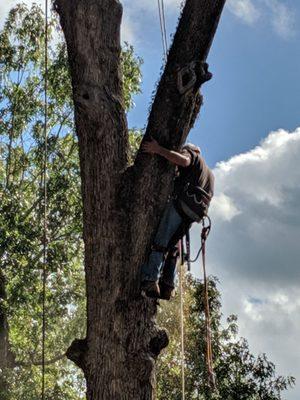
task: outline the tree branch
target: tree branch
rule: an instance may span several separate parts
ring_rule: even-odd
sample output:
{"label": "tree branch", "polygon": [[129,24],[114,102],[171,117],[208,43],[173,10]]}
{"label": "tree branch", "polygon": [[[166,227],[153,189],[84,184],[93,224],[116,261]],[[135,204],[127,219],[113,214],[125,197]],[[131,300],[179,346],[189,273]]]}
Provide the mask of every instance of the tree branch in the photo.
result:
{"label": "tree branch", "polygon": [[[226,0],[187,0],[170,51],[166,67],[158,86],[157,93],[151,111],[144,139],[145,141],[151,136],[155,138],[164,146],[170,149],[178,149],[185,140],[196,119],[202,103],[202,97],[199,92],[202,83],[211,77],[207,72],[207,66],[205,62]],[[128,236],[132,238],[130,259],[141,253],[140,248],[147,250],[159,218],[160,212],[164,206],[172,188],[172,179],[174,175],[174,167],[158,156],[151,157],[139,151],[134,166],[130,172],[131,184],[126,183],[130,188],[126,194],[129,199],[128,206],[131,210],[131,217],[130,232]],[[137,269],[143,260],[145,252],[135,265]]]}
{"label": "tree branch", "polygon": [[[24,367],[39,366],[43,364],[43,363],[41,360],[37,361],[32,360],[31,362],[15,361],[15,367]],[[61,360],[65,357],[66,357],[66,353],[64,353],[62,354],[57,356],[51,359],[45,361],[45,365],[50,365],[55,363]]]}

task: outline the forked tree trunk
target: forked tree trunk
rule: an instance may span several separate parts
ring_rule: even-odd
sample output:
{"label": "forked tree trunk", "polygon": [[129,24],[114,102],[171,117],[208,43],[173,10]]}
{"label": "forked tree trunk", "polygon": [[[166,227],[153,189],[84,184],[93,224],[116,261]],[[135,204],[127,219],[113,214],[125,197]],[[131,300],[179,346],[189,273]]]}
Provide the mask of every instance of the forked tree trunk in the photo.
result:
{"label": "forked tree trunk", "polygon": [[[68,356],[84,371],[87,382],[87,400],[149,400],[154,398],[154,375],[155,359],[168,341],[166,332],[155,325],[156,301],[142,298],[139,292],[139,266],[145,259],[163,207],[170,192],[174,169],[162,159],[139,154],[133,167],[127,169],[128,135],[123,102],[120,69],[120,26],[122,14],[122,6],[118,0],[56,0],[55,4],[67,42],[74,97],[76,126],[79,142],[84,212],[85,265],[87,294],[87,335],[85,340],[75,340],[68,351]],[[152,135],[167,147],[177,149],[186,138],[200,109],[201,62],[206,59],[224,4],[226,0],[187,0],[150,115],[146,138]],[[182,85],[192,82],[191,88],[183,93],[182,87],[178,86],[178,72],[188,64],[189,68]]]}

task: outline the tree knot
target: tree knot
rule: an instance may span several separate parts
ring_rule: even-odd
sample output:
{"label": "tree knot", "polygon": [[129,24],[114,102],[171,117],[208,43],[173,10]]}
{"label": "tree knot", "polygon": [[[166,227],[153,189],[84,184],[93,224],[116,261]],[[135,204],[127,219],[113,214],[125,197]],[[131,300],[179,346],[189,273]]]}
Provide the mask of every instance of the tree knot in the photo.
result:
{"label": "tree knot", "polygon": [[72,343],[70,347],[68,349],[66,353],[66,356],[72,361],[80,368],[84,371],[85,371],[86,363],[86,356],[88,348],[87,341],[86,337],[85,339],[75,339]]}
{"label": "tree knot", "polygon": [[169,340],[167,332],[165,329],[159,329],[154,337],[152,337],[149,343],[149,349],[155,358],[160,354],[161,350],[168,346],[169,342]]}

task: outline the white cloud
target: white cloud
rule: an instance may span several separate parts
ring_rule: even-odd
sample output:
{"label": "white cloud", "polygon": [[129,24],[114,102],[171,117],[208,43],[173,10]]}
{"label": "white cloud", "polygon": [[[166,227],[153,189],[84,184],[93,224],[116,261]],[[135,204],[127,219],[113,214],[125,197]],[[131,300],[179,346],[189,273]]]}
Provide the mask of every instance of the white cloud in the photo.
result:
{"label": "white cloud", "polygon": [[296,31],[296,22],[295,11],[281,0],[228,0],[227,4],[228,10],[234,14],[238,18],[249,25],[254,25],[259,19],[261,23],[267,23],[271,25],[276,33],[282,38],[287,39],[295,35]]}
{"label": "white cloud", "polygon": [[283,38],[287,39],[295,35],[296,31],[296,22],[295,13],[285,4],[277,0],[265,0],[267,7],[271,10],[272,14],[272,23],[273,27],[278,34]]}
{"label": "white cloud", "polygon": [[212,206],[212,212],[215,218],[219,218],[225,221],[229,221],[235,216],[239,214],[240,212],[235,205],[230,197],[223,193],[220,194],[215,196],[214,199]]}
{"label": "white cloud", "polygon": [[227,4],[229,9],[234,15],[250,25],[257,21],[260,15],[260,11],[258,9],[251,0],[229,0]]}
{"label": "white cloud", "polygon": [[[299,255],[296,237],[300,234],[300,215],[298,211],[298,203],[300,199],[300,170],[298,166],[300,151],[300,128],[292,133],[281,130],[272,133],[257,147],[247,153],[241,154],[217,165],[214,171],[216,178],[216,206],[212,207],[212,215],[216,214],[217,234],[221,234],[223,229],[230,228],[231,232],[238,231],[240,245],[248,243],[248,251],[239,251],[235,261],[237,272],[240,268],[238,261],[247,269],[243,273],[247,280],[263,273],[270,280],[277,281],[280,277],[280,285],[284,284],[282,280],[289,283],[294,283],[294,278],[300,278],[300,271],[295,265],[295,254]],[[255,245],[256,267],[253,263],[253,257],[251,249]],[[226,237],[221,243],[226,243]],[[227,266],[233,269],[233,264]],[[271,266],[272,276],[269,276]]]}
{"label": "white cloud", "polygon": [[[300,198],[300,128],[291,133],[281,129],[271,133],[254,150],[238,155],[217,165],[214,171],[216,179],[216,199],[211,211],[213,227],[208,243],[207,261],[209,273],[218,276],[221,282],[220,289],[223,295],[224,315],[235,313],[239,316],[241,335],[249,339],[251,350],[257,353],[264,351],[277,367],[278,373],[293,375],[300,380],[300,352],[298,344],[300,333],[300,214],[299,210]],[[299,388],[284,395],[285,400],[299,399],[300,395]],[[194,235],[194,248],[200,235],[200,227],[196,225]]]}

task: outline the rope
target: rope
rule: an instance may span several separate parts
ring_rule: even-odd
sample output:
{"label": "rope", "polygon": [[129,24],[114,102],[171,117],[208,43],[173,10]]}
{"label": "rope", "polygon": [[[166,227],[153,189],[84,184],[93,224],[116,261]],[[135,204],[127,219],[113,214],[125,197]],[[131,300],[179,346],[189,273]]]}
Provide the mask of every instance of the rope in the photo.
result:
{"label": "rope", "polygon": [[[209,386],[214,390],[216,389],[215,374],[214,375],[213,365],[212,342],[211,333],[211,329],[210,310],[209,303],[208,282],[206,270],[206,241],[211,230],[211,219],[207,215],[202,221],[203,226],[201,234],[201,246],[199,250],[195,259],[193,260],[190,259],[190,239],[189,230],[186,234],[186,253],[187,254],[183,255],[183,241],[181,247],[182,260],[181,264],[183,265],[184,261],[186,261],[188,265],[190,272],[190,263],[196,262],[199,257],[200,253],[202,253],[202,261],[204,281],[203,291],[204,293],[205,324],[205,331],[206,347],[205,358],[208,377]],[[205,218],[209,219],[208,220],[208,224],[209,225],[205,226]],[[182,295],[182,291],[180,288],[180,292]],[[179,273],[181,274],[181,268]]]}
{"label": "rope", "polygon": [[216,389],[215,376],[213,369],[212,341],[211,334],[211,328],[210,311],[209,302],[208,283],[206,271],[206,240],[208,236],[210,230],[210,226],[205,227],[203,221],[203,227],[201,235],[202,262],[203,267],[204,285],[204,295],[205,317],[205,325],[206,347],[206,355],[205,353],[206,362],[208,377],[209,384],[212,389]]}
{"label": "rope", "polygon": [[48,234],[47,211],[47,200],[48,195],[47,186],[47,175],[48,153],[48,133],[47,135],[48,127],[48,0],[45,0],[45,21],[44,58],[45,65],[44,68],[44,149],[43,172],[43,195],[44,199],[43,216],[43,252],[42,287],[42,356],[42,400],[45,400],[45,358],[46,336],[46,292],[47,270],[47,263],[48,247],[47,238]]}
{"label": "rope", "polygon": [[[187,237],[186,235],[187,240],[189,244],[188,243],[187,262],[190,263],[195,263],[198,259],[202,251],[202,244],[196,256],[192,261],[190,258],[190,254],[189,247],[190,249],[189,233]],[[208,237],[209,234],[211,229],[211,220],[209,216],[208,215],[204,217],[204,219],[207,218],[208,220],[208,226],[204,229],[207,229],[206,237]]]}
{"label": "rope", "polygon": [[184,261],[183,240],[181,240],[180,243],[180,272],[179,276],[180,294],[180,317],[181,339],[181,374],[182,396],[182,400],[185,400],[185,356],[184,335],[184,307],[183,309],[184,301],[183,303],[184,298],[183,287]]}
{"label": "rope", "polygon": [[163,51],[164,58],[165,64],[167,60],[167,51],[168,47],[167,40],[166,30],[165,13],[164,0],[157,0],[158,6],[159,18],[161,35]]}
{"label": "rope", "polygon": [[163,21],[163,27],[164,35],[165,45],[166,53],[167,55],[168,48],[167,33],[166,24],[165,15],[165,11],[164,0],[161,0],[162,17]]}

